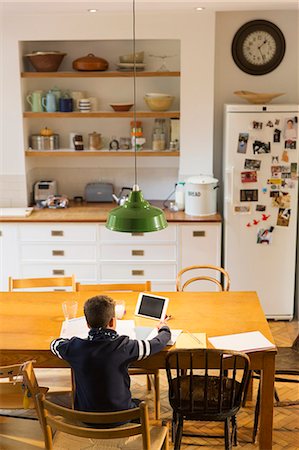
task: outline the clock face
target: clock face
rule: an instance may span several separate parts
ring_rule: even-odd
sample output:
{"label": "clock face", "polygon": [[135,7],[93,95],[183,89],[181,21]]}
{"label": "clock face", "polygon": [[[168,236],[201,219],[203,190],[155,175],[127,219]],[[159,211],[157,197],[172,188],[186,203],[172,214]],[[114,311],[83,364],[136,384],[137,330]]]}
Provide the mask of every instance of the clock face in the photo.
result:
{"label": "clock face", "polygon": [[262,75],[270,72],[278,66],[282,60],[285,52],[285,42],[283,34],[277,26],[270,22],[262,20],[256,20],[244,24],[237,32],[234,37],[232,45],[232,55],[235,62],[242,71],[254,75]]}

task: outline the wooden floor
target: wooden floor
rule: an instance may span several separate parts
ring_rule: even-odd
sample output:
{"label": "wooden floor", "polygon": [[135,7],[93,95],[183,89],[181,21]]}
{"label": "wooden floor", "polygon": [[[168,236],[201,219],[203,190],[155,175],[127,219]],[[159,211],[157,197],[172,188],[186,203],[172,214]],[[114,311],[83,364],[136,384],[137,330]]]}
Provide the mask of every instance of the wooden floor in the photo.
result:
{"label": "wooden floor", "polygon": [[[34,450],[44,448],[42,436],[38,422],[24,419],[16,419],[0,417],[0,450]],[[299,405],[290,407],[275,407],[274,415],[273,450],[299,450]],[[251,444],[251,438],[253,419],[254,405],[257,381],[255,381],[253,401],[248,403],[238,414],[238,448],[249,450],[258,449],[258,444]],[[298,333],[299,326],[298,322],[269,322],[277,345],[282,346],[290,345]],[[38,372],[40,385],[55,386],[58,390],[70,386],[68,370],[53,370],[47,371],[43,370]],[[184,437],[181,450],[215,450],[224,448],[223,439],[191,438]],[[133,378],[132,385],[133,396],[147,401],[152,412],[152,394],[145,391],[145,379],[139,376]],[[170,420],[171,412],[168,401],[168,388],[166,378],[163,373],[161,384],[161,398],[162,418]],[[299,392],[298,385],[293,384],[280,383],[277,387],[282,400],[299,398]],[[218,427],[216,423],[207,425],[201,423],[200,432],[222,434],[222,427]],[[199,422],[186,422],[186,429],[199,433]]]}

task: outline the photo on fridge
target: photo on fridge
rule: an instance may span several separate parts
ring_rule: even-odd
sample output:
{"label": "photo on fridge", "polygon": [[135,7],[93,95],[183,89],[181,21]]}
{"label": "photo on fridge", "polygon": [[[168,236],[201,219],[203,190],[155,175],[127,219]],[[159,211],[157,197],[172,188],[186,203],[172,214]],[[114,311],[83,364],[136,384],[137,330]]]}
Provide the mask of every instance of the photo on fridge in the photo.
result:
{"label": "photo on fridge", "polygon": [[291,215],[291,209],[289,208],[279,208],[277,220],[277,226],[281,226],[288,227]]}

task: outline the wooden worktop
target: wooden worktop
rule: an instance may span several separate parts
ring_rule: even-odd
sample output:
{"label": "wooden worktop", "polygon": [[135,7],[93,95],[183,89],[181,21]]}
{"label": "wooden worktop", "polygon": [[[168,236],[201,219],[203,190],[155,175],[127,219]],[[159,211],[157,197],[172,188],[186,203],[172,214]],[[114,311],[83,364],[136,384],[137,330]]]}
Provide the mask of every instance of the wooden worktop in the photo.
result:
{"label": "wooden worktop", "polygon": [[[80,204],[71,204],[69,208],[61,209],[51,209],[47,208],[43,209],[34,209],[30,216],[26,217],[0,217],[0,222],[20,222],[24,223],[39,222],[80,222],[84,223],[99,222],[106,222],[109,211],[117,206],[115,203],[84,203]],[[221,222],[222,220],[220,214],[216,214],[208,216],[193,216],[187,215],[184,211],[172,212],[163,208],[162,202],[156,201],[151,201],[151,204],[164,209],[166,218],[168,222],[190,223]]]}

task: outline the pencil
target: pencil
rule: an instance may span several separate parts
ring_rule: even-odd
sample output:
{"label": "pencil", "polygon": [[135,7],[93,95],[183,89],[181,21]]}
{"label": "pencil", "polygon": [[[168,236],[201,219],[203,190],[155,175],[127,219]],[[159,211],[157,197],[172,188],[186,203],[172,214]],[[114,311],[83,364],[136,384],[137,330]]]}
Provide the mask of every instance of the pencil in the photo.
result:
{"label": "pencil", "polygon": [[197,337],[187,330],[185,331],[196,341],[201,345],[203,344]]}

